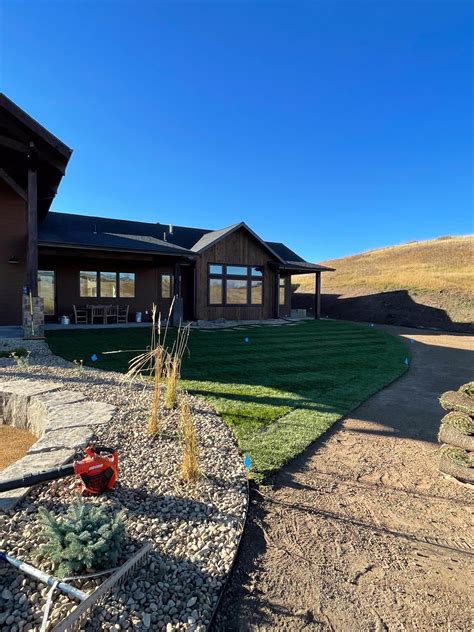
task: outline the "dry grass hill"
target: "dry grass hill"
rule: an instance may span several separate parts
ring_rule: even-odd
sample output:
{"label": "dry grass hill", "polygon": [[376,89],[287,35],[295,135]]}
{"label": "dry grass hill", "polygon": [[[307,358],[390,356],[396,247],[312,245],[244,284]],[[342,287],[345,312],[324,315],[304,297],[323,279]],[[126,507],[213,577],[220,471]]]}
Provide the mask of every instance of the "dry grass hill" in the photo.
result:
{"label": "dry grass hill", "polygon": [[[328,266],[336,268],[336,272],[323,275],[322,314],[331,317],[463,331],[471,329],[474,316],[474,235],[454,237],[442,237],[434,240],[410,243],[370,251],[360,254],[323,262]],[[314,291],[314,276],[294,276],[293,283],[299,286],[293,298],[294,307],[310,306],[309,293]]]}

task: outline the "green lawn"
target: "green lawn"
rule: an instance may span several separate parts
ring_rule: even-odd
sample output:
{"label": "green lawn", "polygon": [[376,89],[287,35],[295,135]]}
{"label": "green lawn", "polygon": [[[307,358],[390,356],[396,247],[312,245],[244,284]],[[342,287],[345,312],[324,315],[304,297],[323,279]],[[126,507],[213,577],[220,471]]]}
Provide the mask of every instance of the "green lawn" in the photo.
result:
{"label": "green lawn", "polygon": [[[299,453],[344,415],[406,371],[407,348],[401,340],[375,328],[350,323],[321,320],[281,326],[240,327],[232,330],[192,331],[189,343],[189,356],[185,358],[182,369],[183,385],[189,392],[206,398],[219,412],[234,431],[242,451],[250,454],[254,476],[261,479],[279,468]],[[129,361],[136,353],[103,355],[104,351],[124,349],[144,349],[149,342],[149,329],[105,329],[47,331],[47,340],[53,352],[70,360],[84,360],[84,364],[104,369],[125,372]],[[99,356],[96,362],[91,361],[92,354]]]}

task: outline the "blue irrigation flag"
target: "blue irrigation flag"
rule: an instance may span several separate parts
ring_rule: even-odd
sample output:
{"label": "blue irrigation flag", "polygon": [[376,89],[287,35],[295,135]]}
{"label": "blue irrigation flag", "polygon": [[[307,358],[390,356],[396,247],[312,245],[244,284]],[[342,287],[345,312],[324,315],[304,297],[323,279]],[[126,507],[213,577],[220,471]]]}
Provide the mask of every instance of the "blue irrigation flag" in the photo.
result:
{"label": "blue irrigation flag", "polygon": [[244,337],[244,343],[249,343],[249,337],[245,336],[247,337]]}
{"label": "blue irrigation flag", "polygon": [[251,466],[251,462],[250,457],[248,453],[247,452],[244,456],[244,465],[247,471],[250,471]]}
{"label": "blue irrigation flag", "polygon": [[94,362],[98,360],[98,356],[95,354],[94,353],[91,357],[91,360]]}
{"label": "blue irrigation flag", "polygon": [[413,339],[409,339],[409,340],[411,344],[415,343],[415,340]]}
{"label": "blue irrigation flag", "polygon": [[409,358],[406,357],[404,361],[404,364],[408,366],[409,364]]}

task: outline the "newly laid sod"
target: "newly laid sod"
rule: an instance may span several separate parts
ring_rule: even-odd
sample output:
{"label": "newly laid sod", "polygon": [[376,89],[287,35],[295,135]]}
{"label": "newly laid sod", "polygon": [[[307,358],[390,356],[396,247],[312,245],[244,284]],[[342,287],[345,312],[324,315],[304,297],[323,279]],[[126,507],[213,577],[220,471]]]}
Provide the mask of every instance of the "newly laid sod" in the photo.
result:
{"label": "newly laid sod", "polygon": [[[278,469],[303,450],[339,419],[366,399],[406,371],[407,348],[402,341],[374,328],[349,323],[323,320],[280,326],[244,326],[231,330],[191,331],[189,353],[182,363],[183,387],[193,394],[204,397],[214,406],[233,429],[242,450],[250,454],[253,473],[259,480]],[[113,329],[105,328],[88,330],[66,330],[47,332],[47,340],[53,352],[70,360],[83,360],[84,364],[104,369],[125,372],[129,361],[137,352],[104,355],[105,350],[144,349],[149,342],[150,329]],[[94,354],[99,359],[92,361]]]}

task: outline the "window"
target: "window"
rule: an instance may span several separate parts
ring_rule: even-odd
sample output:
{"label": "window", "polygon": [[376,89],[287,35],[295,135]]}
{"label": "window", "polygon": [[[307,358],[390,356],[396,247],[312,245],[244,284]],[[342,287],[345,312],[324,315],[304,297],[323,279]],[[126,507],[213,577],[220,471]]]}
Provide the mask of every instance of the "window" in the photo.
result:
{"label": "window", "polygon": [[80,271],[80,297],[97,297],[97,290],[98,286],[97,281],[97,272],[87,271]]}
{"label": "window", "polygon": [[117,272],[100,272],[100,297],[115,298],[117,297]]}
{"label": "window", "polygon": [[281,305],[285,305],[286,291],[285,293],[286,287],[286,279],[284,278],[280,278],[279,281],[279,304]]}
{"label": "window", "polygon": [[248,280],[227,279],[226,286],[226,304],[237,305],[244,305],[248,303]]}
{"label": "window", "polygon": [[[119,272],[121,273],[113,272],[80,271],[80,297],[93,297],[114,298],[122,297],[123,298],[135,298],[135,273]],[[100,282],[98,284],[98,277]]]}
{"label": "window", "polygon": [[162,274],[161,277],[161,297],[167,299],[171,298],[172,294],[172,278],[170,274]]}
{"label": "window", "polygon": [[223,274],[223,266],[221,265],[212,264],[209,266],[209,270],[210,274],[214,274],[221,275]]}
{"label": "window", "polygon": [[226,266],[226,275],[247,276],[248,274],[248,267],[246,266]]}
{"label": "window", "polygon": [[223,301],[223,279],[213,278],[209,278],[209,303],[212,305],[222,305]]}
{"label": "window", "polygon": [[131,273],[121,272],[119,275],[119,296],[125,298],[135,298],[135,274]]}
{"label": "window", "polygon": [[55,275],[54,271],[50,271],[38,270],[38,295],[44,300],[44,312],[45,316],[55,315]]}
{"label": "window", "polygon": [[251,280],[251,305],[261,305],[263,302],[263,280]]}
{"label": "window", "polygon": [[209,264],[208,273],[209,305],[262,305],[263,301],[263,268],[254,266]]}

